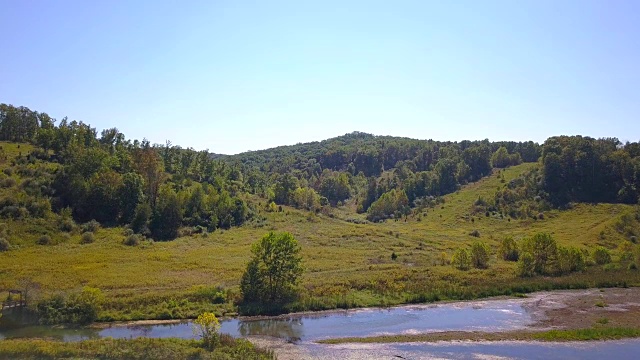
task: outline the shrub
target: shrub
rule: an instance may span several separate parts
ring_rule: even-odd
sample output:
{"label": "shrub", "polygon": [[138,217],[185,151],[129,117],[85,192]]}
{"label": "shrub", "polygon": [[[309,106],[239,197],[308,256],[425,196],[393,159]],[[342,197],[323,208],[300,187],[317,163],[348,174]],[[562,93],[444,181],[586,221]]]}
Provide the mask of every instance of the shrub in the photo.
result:
{"label": "shrub", "polygon": [[478,230],[474,230],[470,233],[468,234],[471,236],[476,237],[480,237],[480,232]]}
{"label": "shrub", "polygon": [[635,262],[628,264],[628,270],[637,270],[638,268],[637,264]]}
{"label": "shrub", "polygon": [[486,244],[482,242],[477,241],[472,244],[471,251],[470,256],[471,254],[471,260],[473,267],[481,269],[487,268],[489,259],[490,249]]}
{"label": "shrub", "polygon": [[611,262],[611,256],[609,250],[601,246],[598,246],[593,252],[593,256],[592,254],[593,259],[596,264],[601,265],[607,264]]}
{"label": "shrub", "polygon": [[525,252],[520,254],[518,262],[518,272],[519,276],[524,277],[532,277],[535,273],[535,264],[533,255],[527,252]]}
{"label": "shrub", "polygon": [[396,253],[394,252],[392,252],[391,257],[391,259],[395,261],[397,258],[398,257]]}
{"label": "shrub", "polygon": [[82,234],[80,243],[83,244],[87,244],[92,243],[95,241],[95,237],[93,233],[88,231]]}
{"label": "shrub", "polygon": [[0,238],[0,252],[8,251],[10,247],[10,243],[4,238]]}
{"label": "shrub", "polygon": [[75,228],[75,224],[73,220],[69,218],[61,221],[59,225],[59,229],[64,232],[73,232]]}
{"label": "shrub", "polygon": [[630,239],[631,242],[635,244],[636,242],[637,244],[637,237],[635,236],[631,236]]}
{"label": "shrub", "polygon": [[471,265],[471,257],[468,250],[464,249],[457,249],[453,255],[451,261],[452,265],[456,268],[460,270],[466,270],[470,269]]}
{"label": "shrub", "polygon": [[528,252],[533,257],[534,273],[541,274],[551,274],[555,270],[554,267],[557,256],[557,243],[549,234],[543,233],[539,233],[530,238],[525,240],[522,247],[522,252]]}
{"label": "shrub", "polygon": [[577,271],[582,271],[586,268],[586,264],[584,254],[579,250],[575,248],[570,248],[558,247],[557,268],[557,273],[564,274]]}
{"label": "shrub", "polygon": [[51,243],[51,237],[48,235],[43,235],[35,242],[39,245],[47,245]]}
{"label": "shrub", "polygon": [[42,300],[36,305],[36,313],[38,316],[38,321],[43,324],[57,324],[61,323],[74,324],[88,324],[96,320],[99,311],[104,300],[102,292],[96,288],[86,287],[79,293],[73,294],[67,298],[60,295],[56,295],[48,299]]}
{"label": "shrub", "polygon": [[500,254],[503,260],[508,261],[518,261],[519,253],[516,242],[512,237],[508,237],[501,240],[500,250]]}
{"label": "shrub", "polygon": [[440,255],[439,259],[440,265],[445,266],[443,265],[447,265],[450,263],[450,259],[446,253],[447,252],[441,252]]}
{"label": "shrub", "polygon": [[123,243],[128,246],[135,246],[139,245],[140,241],[140,236],[135,234],[133,234],[126,237]]}
{"label": "shrub", "polygon": [[198,317],[194,322],[193,329],[194,334],[200,337],[204,344],[207,349],[212,350],[219,344],[220,340],[220,333],[219,335],[220,324],[217,318],[214,313],[207,312],[200,315]]}
{"label": "shrub", "polygon": [[15,186],[17,182],[16,181],[14,178],[5,178],[7,179],[0,180],[0,186],[4,188],[9,188]]}
{"label": "shrub", "polygon": [[98,231],[100,227],[100,223],[99,222],[95,220],[92,220],[82,225],[82,231],[86,233],[87,232],[94,233]]}

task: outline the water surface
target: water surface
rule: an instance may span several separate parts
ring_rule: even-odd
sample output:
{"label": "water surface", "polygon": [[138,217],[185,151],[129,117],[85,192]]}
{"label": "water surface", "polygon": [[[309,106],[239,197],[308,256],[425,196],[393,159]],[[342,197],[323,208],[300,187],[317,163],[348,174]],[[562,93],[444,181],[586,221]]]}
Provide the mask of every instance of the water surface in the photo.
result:
{"label": "water surface", "polygon": [[[362,309],[306,315],[297,315],[256,320],[250,319],[230,319],[221,322],[221,332],[243,337],[259,335],[297,341],[312,341],[332,337],[350,337],[392,334],[406,334],[453,330],[479,330],[486,331],[509,330],[521,328],[532,322],[531,317],[523,308],[521,300],[494,300],[463,303],[396,307],[385,309]],[[114,326],[103,329],[66,329],[43,326],[36,326],[0,332],[0,338],[50,337],[65,341],[77,341],[86,339],[107,337],[122,338],[148,337],[155,338],[175,337],[180,338],[194,338],[191,321],[173,324]]]}

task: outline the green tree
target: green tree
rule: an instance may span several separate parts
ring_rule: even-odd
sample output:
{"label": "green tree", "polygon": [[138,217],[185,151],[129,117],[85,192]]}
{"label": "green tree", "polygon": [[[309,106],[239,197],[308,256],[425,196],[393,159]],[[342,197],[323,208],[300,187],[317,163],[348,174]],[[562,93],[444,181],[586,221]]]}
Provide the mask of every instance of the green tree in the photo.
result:
{"label": "green tree", "polygon": [[533,258],[534,272],[538,274],[552,274],[555,268],[555,262],[557,258],[557,245],[555,240],[549,234],[543,233],[539,233],[530,238],[525,240],[523,244],[523,252],[529,253]]}
{"label": "green tree", "polygon": [[474,268],[483,269],[488,267],[488,264],[490,252],[489,246],[482,242],[477,241],[472,244],[470,255],[471,255],[471,262]]}
{"label": "green tree", "polygon": [[599,246],[594,249],[592,257],[596,264],[601,265],[607,264],[611,262],[611,256],[609,250],[601,246]]}
{"label": "green tree", "polygon": [[558,274],[565,274],[577,271],[582,271],[585,267],[585,261],[583,253],[578,249],[571,247],[567,248],[567,247],[558,246],[557,269]]}
{"label": "green tree", "polygon": [[294,293],[294,289],[303,271],[302,260],[299,254],[300,247],[296,239],[288,232],[278,233],[270,232],[252,246],[252,258],[249,262],[241,282],[241,290],[245,301],[265,303],[287,301]]}
{"label": "green tree", "polygon": [[176,194],[172,189],[166,187],[161,190],[158,199],[158,203],[151,220],[150,229],[153,237],[157,240],[171,240],[177,237],[178,233],[178,230],[182,223],[182,209]]}
{"label": "green tree", "polygon": [[454,253],[451,260],[451,264],[456,268],[460,270],[466,270],[470,269],[471,265],[471,257],[469,251],[465,249],[459,248]]}
{"label": "green tree", "polygon": [[515,240],[511,237],[506,237],[501,241],[500,248],[500,254],[503,260],[508,261],[518,261],[519,253],[517,245]]}
{"label": "green tree", "polygon": [[518,260],[518,274],[522,277],[530,277],[535,275],[535,266],[534,259],[533,255],[527,252],[523,252],[520,256]]}
{"label": "green tree", "polygon": [[123,182],[120,193],[121,221],[124,223],[129,223],[133,218],[137,207],[143,200],[144,195],[143,192],[144,187],[143,178],[138,174],[133,172],[129,172],[124,174],[122,178]]}

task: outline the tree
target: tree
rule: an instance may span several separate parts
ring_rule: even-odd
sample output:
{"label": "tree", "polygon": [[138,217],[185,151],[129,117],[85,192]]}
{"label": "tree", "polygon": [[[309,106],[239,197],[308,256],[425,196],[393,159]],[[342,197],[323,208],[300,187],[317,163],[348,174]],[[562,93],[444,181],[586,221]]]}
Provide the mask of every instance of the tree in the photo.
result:
{"label": "tree", "polygon": [[609,251],[605,248],[601,246],[598,246],[593,252],[592,256],[594,261],[597,263],[595,264],[602,265],[607,264],[611,262],[611,256]]}
{"label": "tree", "polygon": [[460,270],[466,270],[470,269],[471,265],[471,257],[468,250],[460,248],[455,251],[452,257],[451,262],[454,267]]}
{"label": "tree", "polygon": [[176,194],[172,189],[166,187],[161,190],[158,199],[158,203],[156,208],[153,213],[150,229],[155,240],[171,240],[177,237],[179,228],[182,222],[182,209]]}
{"label": "tree", "polygon": [[518,261],[519,253],[515,240],[511,237],[506,237],[501,241],[500,250],[500,254],[503,260],[508,261]]}
{"label": "tree", "polygon": [[286,301],[293,295],[293,291],[303,271],[302,260],[299,254],[300,247],[296,239],[288,232],[280,233],[270,232],[252,246],[252,258],[249,262],[241,282],[241,291],[246,302],[261,302],[261,303]]}
{"label": "tree", "polygon": [[530,253],[526,252],[519,257],[518,262],[518,272],[521,277],[530,277],[535,274],[535,270],[534,257]]}
{"label": "tree", "polygon": [[144,185],[142,177],[138,174],[133,172],[123,174],[123,184],[120,193],[121,220],[123,223],[127,223],[132,220],[138,205],[142,202],[144,195],[143,193]]}
{"label": "tree", "polygon": [[486,244],[482,242],[477,241],[472,244],[470,255],[471,255],[471,262],[474,267],[480,269],[487,268],[489,259],[490,249]]}
{"label": "tree", "polygon": [[531,255],[533,259],[534,272],[538,274],[549,274],[553,273],[557,256],[557,245],[555,240],[549,234],[543,233],[539,233],[530,238],[525,240],[523,246],[523,251]]}

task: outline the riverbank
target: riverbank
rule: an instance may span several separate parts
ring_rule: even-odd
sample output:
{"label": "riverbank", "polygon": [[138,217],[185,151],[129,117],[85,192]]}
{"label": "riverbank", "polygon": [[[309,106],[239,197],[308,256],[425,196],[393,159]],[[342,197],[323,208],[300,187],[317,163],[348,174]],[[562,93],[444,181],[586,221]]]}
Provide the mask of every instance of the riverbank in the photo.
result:
{"label": "riverbank", "polygon": [[522,305],[531,315],[534,322],[521,330],[485,332],[477,331],[449,331],[418,334],[403,334],[366,337],[357,337],[326,339],[317,342],[323,344],[431,342],[452,341],[584,341],[593,340],[612,340],[640,337],[640,288],[615,288],[613,289],[596,289],[577,291],[563,291],[538,293],[525,300]]}
{"label": "riverbank", "polygon": [[258,347],[246,340],[223,336],[219,345],[212,351],[205,348],[201,341],[171,338],[167,339],[142,338],[130,339],[113,339],[109,338],[76,342],[65,342],[36,339],[26,339],[4,340],[0,341],[0,359],[36,359],[40,360],[67,359],[93,359],[116,360],[137,360],[156,359],[173,360],[194,359],[207,360],[211,359],[266,360],[275,360],[273,351]]}

